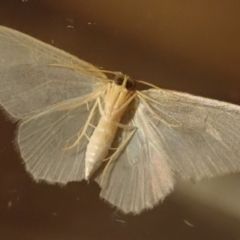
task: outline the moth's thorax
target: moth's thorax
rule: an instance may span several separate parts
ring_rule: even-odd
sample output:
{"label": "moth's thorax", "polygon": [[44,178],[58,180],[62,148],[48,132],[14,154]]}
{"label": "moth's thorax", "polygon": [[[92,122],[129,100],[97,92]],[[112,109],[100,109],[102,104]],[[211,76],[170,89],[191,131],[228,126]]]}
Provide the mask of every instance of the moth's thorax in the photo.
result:
{"label": "moth's thorax", "polygon": [[109,83],[107,91],[105,96],[104,103],[104,113],[107,120],[112,121],[120,121],[121,117],[126,110],[130,102],[130,99],[134,92],[130,90],[126,89],[126,87],[122,85],[117,85],[114,81],[113,83]]}

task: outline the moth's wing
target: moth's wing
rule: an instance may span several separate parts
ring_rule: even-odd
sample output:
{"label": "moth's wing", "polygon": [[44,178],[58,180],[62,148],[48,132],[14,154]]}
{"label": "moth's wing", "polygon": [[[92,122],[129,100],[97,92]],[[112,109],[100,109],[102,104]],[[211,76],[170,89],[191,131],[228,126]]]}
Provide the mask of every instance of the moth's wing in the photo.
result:
{"label": "moth's wing", "polygon": [[[170,166],[166,159],[159,143],[157,134],[152,126],[149,125],[144,106],[141,102],[139,106],[136,101],[131,106],[132,113],[128,112],[122,122],[138,129],[137,130],[129,142],[117,158],[109,166],[104,174],[97,176],[96,180],[102,188],[100,196],[108,202],[117,207],[125,213],[130,213],[137,214],[146,209],[150,209],[161,201],[173,190],[174,182]],[[125,128],[120,136],[120,144],[123,144],[128,137],[131,131]]]}
{"label": "moth's wing", "polygon": [[[236,105],[182,93],[171,91],[158,89],[158,90],[151,89],[142,92],[145,96],[145,100],[147,104],[141,106],[148,126],[154,129],[161,150],[165,160],[169,163],[176,174],[183,179],[191,179],[197,181],[205,177],[209,178],[215,176],[240,171],[240,107]],[[149,106],[153,111],[149,112]]]}
{"label": "moth's wing", "polygon": [[[109,202],[119,208],[126,213],[130,212],[137,213],[144,209],[153,207],[157,202],[165,197],[173,189],[173,182],[172,171],[181,178],[186,179],[200,180],[204,177],[210,177],[238,171],[240,170],[240,107],[235,105],[182,93],[158,89],[158,90],[151,89],[141,93],[146,96],[139,99],[139,104],[134,115],[130,123],[138,128],[135,134],[117,160],[111,163],[105,175],[102,187],[101,196]],[[123,131],[122,139],[126,139],[126,131]],[[100,183],[101,176],[96,180]]]}
{"label": "moth's wing", "polygon": [[[88,142],[86,135],[73,147],[69,149],[64,149],[73,145],[80,135],[86,122],[93,104],[95,100],[93,100],[79,107],[72,108],[72,106],[85,99],[81,98],[67,105],[55,108],[33,117],[24,121],[20,124],[17,141],[20,149],[21,155],[25,163],[26,168],[36,181],[44,180],[50,183],[60,183],[65,184],[70,181],[81,181],[84,177],[84,170],[85,164],[84,162],[86,149]],[[100,116],[97,110],[90,121],[91,125],[96,125]],[[94,128],[89,125],[86,134],[90,137]]]}
{"label": "moth's wing", "polygon": [[[13,118],[25,118],[43,111],[57,103],[70,99],[89,94],[103,83],[106,78],[98,69],[89,64],[63,51],[46,44],[20,32],[0,26],[0,103],[10,114]],[[54,66],[49,64],[57,64],[62,66]]]}

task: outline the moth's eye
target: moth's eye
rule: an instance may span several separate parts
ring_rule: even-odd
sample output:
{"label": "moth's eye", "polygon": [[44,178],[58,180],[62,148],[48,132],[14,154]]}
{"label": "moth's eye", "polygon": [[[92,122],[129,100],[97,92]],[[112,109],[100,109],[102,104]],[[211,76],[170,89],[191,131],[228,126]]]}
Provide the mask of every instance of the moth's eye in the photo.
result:
{"label": "moth's eye", "polygon": [[[126,86],[125,86],[127,90],[133,90],[135,86],[135,81],[128,77],[127,78]],[[114,82],[118,85],[122,85],[124,81],[124,79],[126,76],[127,75],[120,74],[116,76],[114,81],[116,81]]]}
{"label": "moth's eye", "polygon": [[116,76],[114,80],[117,85],[122,85],[122,84],[124,80],[124,75],[123,74],[120,74],[116,75]]}
{"label": "moth's eye", "polygon": [[126,86],[127,90],[133,90],[135,87],[135,81],[133,79],[129,78],[128,78]]}

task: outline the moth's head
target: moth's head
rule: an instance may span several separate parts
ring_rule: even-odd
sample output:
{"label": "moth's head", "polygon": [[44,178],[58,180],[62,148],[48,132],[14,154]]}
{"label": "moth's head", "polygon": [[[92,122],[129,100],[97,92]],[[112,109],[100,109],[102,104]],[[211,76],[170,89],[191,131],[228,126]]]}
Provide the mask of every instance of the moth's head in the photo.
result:
{"label": "moth's head", "polygon": [[130,102],[134,99],[135,94],[136,94],[134,90],[135,86],[135,81],[134,81],[126,75],[125,75],[121,73],[117,73],[116,75],[115,73],[115,78],[109,83],[105,96],[105,114],[113,119],[118,122],[125,111]]}
{"label": "moth's head", "polygon": [[129,91],[133,91],[134,90],[136,85],[135,81],[128,76],[124,74],[120,73],[119,73],[115,76],[114,81],[114,82],[116,85],[124,87],[125,89]]}

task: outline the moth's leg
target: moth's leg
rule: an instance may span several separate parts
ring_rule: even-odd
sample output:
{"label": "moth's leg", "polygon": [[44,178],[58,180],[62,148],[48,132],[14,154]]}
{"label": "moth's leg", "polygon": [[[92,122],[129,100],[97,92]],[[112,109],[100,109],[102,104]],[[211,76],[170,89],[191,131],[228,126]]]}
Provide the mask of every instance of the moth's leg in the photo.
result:
{"label": "moth's leg", "polygon": [[[84,70],[85,71],[88,73],[83,73],[87,76],[90,76],[89,72],[95,72],[106,73],[111,74],[117,76],[115,75],[119,74],[119,72],[103,70],[96,67],[90,65],[90,66],[87,67],[89,68],[84,67],[80,67],[76,65],[73,64],[72,60],[71,58],[71,63],[70,65],[58,64],[53,63],[51,64],[47,64],[50,66],[65,68],[73,69],[77,71],[81,71],[82,74]],[[108,77],[104,78],[104,80],[106,80],[110,82],[112,82],[112,80],[107,78]]]}
{"label": "moth's leg", "polygon": [[97,109],[97,102],[96,100],[90,112],[87,120],[80,135],[78,137],[76,141],[70,146],[62,149],[63,151],[68,150],[76,146],[80,140],[81,140],[83,136],[86,136],[86,132],[88,127],[90,124],[90,122],[95,113],[96,107]]}
{"label": "moth's leg", "polygon": [[90,123],[89,122],[89,126],[90,126],[94,128],[96,128],[96,126],[95,126]]}
{"label": "moth's leg", "polygon": [[[111,122],[111,123],[116,124],[117,127],[128,130],[131,130],[135,132],[137,128],[138,127],[125,125],[124,124],[120,124],[115,122]],[[117,151],[119,148],[119,147],[115,148],[109,148],[109,150],[113,150]],[[103,162],[110,160],[112,156],[110,157],[109,157],[103,160]]]}
{"label": "moth's leg", "polygon": [[[138,94],[141,95],[139,94],[146,96],[144,97],[151,101],[155,102],[157,104],[164,106],[172,106],[176,104],[177,104],[177,102],[174,104],[162,104],[152,99],[141,92],[137,91]],[[151,88],[162,90],[162,89],[155,85],[148,82],[143,81],[139,80],[138,80],[135,82],[141,83],[148,86],[153,87]],[[178,96],[179,95],[170,90],[165,90],[167,89],[163,90],[170,93],[173,95],[174,95]]]}
{"label": "moth's leg", "polygon": [[[172,106],[177,104],[177,102],[173,104],[162,104],[158,102],[153,99],[152,99],[141,92],[139,91],[137,91],[137,94],[140,95],[144,96],[144,98],[145,98],[156,103],[157,104],[161,105],[162,106]],[[155,89],[158,89],[162,91],[162,89],[155,85],[148,82],[142,81],[140,80],[135,81],[151,87]],[[170,92],[172,94],[176,95],[175,93],[169,90],[164,89],[166,90],[163,91]]]}
{"label": "moth's leg", "polygon": [[[71,57],[69,59],[69,64],[52,63],[48,64],[49,67],[53,67],[64,68],[71,69],[75,71],[77,71],[81,70],[81,74],[85,74],[83,75],[89,76],[89,74],[85,73],[84,71],[85,69],[85,71],[89,69],[83,67],[79,69],[80,68],[76,65],[74,65],[74,64]],[[76,84],[77,84],[77,83],[70,80],[70,81],[68,79],[68,83],[71,82],[71,83]],[[55,82],[59,82],[58,80],[54,80]]]}
{"label": "moth's leg", "polygon": [[[81,70],[81,73],[83,73],[82,71],[86,70],[90,70],[88,68],[80,67],[76,65],[74,65],[71,57],[70,56],[69,61],[70,59],[69,64],[53,63],[48,64],[48,66],[63,68],[73,69],[73,70],[77,71]],[[97,71],[98,71],[98,69],[94,70]]]}
{"label": "moth's leg", "polygon": [[109,121],[105,115],[104,112],[102,105],[100,101],[100,98],[98,98],[97,101],[98,101],[99,111],[101,115],[102,116],[106,119],[105,120],[112,124],[113,124],[118,127],[120,128],[127,129],[132,129],[136,127],[130,126],[116,122],[112,121]]}
{"label": "moth's leg", "polygon": [[[70,63],[69,65],[59,64],[51,63],[53,64],[48,64],[48,66],[64,68],[72,69],[79,72],[84,75],[88,77],[92,77],[92,74],[90,73],[95,72],[111,74],[115,76],[118,74],[119,74],[119,72],[109,71],[100,69],[96,67],[90,65],[86,67],[81,67],[77,65],[74,65],[71,58],[70,59]],[[114,81],[110,79],[106,77],[108,76],[103,77],[93,76],[101,81],[113,82]]]}
{"label": "moth's leg", "polygon": [[88,102],[86,102],[87,109],[89,112],[89,106]]}
{"label": "moth's leg", "polygon": [[[142,100],[149,111],[153,116],[155,118],[166,125],[170,127],[181,127],[182,125],[181,123],[173,124],[169,123],[166,121],[153,110],[146,101],[140,94],[139,97]],[[178,121],[176,120],[175,120],[176,122]]]}
{"label": "moth's leg", "polygon": [[117,110],[120,111],[129,105],[133,99],[137,96],[137,93],[134,93],[122,106]]}
{"label": "moth's leg", "polygon": [[157,86],[148,82],[147,82],[140,80],[136,80],[136,82],[146,85],[155,89],[162,89]]}
{"label": "moth's leg", "polygon": [[116,160],[117,157],[127,145],[128,144],[130,140],[133,136],[137,129],[136,126],[129,134],[125,140],[124,138],[124,140],[114,153],[112,154],[110,158],[103,160],[104,161],[109,160],[104,169],[102,174],[100,182],[100,186],[104,185],[103,184],[103,183],[107,170],[112,162],[115,160]]}
{"label": "moth's leg", "polygon": [[178,103],[177,102],[173,104],[163,104],[151,98],[139,91],[137,91],[137,94],[138,96],[148,100],[152,102],[161,106],[172,107],[170,106],[174,106]]}
{"label": "moth's leg", "polygon": [[88,140],[89,142],[90,139],[86,133],[84,133],[85,136]]}
{"label": "moth's leg", "polygon": [[61,104],[58,108],[61,110],[69,110],[74,109],[83,105],[84,104],[89,104],[87,103],[94,99],[98,98],[99,96],[103,94],[107,87],[106,85],[105,85],[101,87],[92,93],[87,96],[85,100],[78,103],[73,104],[69,105],[71,104],[66,104],[66,106],[62,105],[61,107]]}

